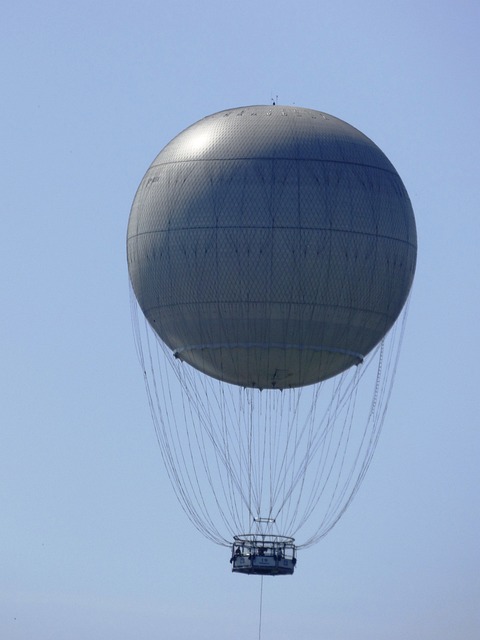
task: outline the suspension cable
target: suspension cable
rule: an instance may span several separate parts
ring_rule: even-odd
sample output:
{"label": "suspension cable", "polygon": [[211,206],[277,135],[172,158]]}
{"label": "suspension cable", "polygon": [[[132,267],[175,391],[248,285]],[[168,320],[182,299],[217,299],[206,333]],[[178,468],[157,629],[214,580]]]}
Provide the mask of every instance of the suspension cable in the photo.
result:
{"label": "suspension cable", "polygon": [[262,622],[262,618],[263,598],[263,580],[264,576],[262,574],[261,576],[260,596],[259,617],[259,623],[258,640],[261,640]]}
{"label": "suspension cable", "polygon": [[[306,388],[279,390],[244,389],[218,381],[173,358],[167,347],[151,331],[147,321],[139,322],[138,309],[132,295],[132,315],[136,349],[142,368],[157,439],[173,489],[186,514],[200,532],[215,543],[230,547],[232,537],[240,532],[249,532],[256,518],[268,518],[275,522],[274,531],[296,537],[309,521],[314,525],[296,548],[305,548],[323,538],[337,522],[356,494],[370,464],[379,436],[390,396],[404,330],[408,301],[400,322],[392,328],[387,343],[381,345],[365,359],[363,364],[330,381]],[[363,391],[371,385],[370,404]],[[363,419],[357,420],[357,413],[364,412]],[[355,410],[358,392],[359,412]]]}

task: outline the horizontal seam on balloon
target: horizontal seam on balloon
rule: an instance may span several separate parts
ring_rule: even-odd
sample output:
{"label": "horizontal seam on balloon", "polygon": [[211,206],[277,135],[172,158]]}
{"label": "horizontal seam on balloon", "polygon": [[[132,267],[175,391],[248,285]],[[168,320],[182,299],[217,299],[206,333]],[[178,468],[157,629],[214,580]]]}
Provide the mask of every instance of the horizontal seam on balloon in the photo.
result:
{"label": "horizontal seam on balloon", "polygon": [[201,158],[181,160],[174,160],[151,165],[144,179],[146,178],[151,169],[159,167],[182,164],[202,162],[229,163],[241,161],[266,161],[270,162],[281,161],[286,161],[295,163],[299,163],[307,162],[323,164],[335,164],[355,166],[379,170],[393,175],[401,181],[400,177],[396,171],[386,168],[359,162],[354,162],[343,160],[320,159],[304,157],[306,158],[278,157],[274,157],[262,156],[258,157],[252,156],[245,157],[225,158]]}
{"label": "horizontal seam on balloon", "polygon": [[335,305],[323,304],[317,301],[307,302],[297,302],[273,300],[250,300],[246,301],[238,300],[221,300],[205,301],[183,302],[178,302],[170,304],[157,305],[143,309],[145,315],[149,314],[151,311],[163,309],[188,306],[190,305],[196,308],[200,305],[245,305],[249,306],[254,305],[265,305],[269,307],[272,305],[287,305],[299,307],[317,307],[330,308],[336,310],[340,309],[346,311],[363,312],[387,318],[392,318],[391,314],[384,312],[376,311],[368,308],[339,305]]}
{"label": "horizontal seam on balloon", "polygon": [[209,349],[234,349],[241,348],[245,349],[258,348],[271,350],[276,348],[280,349],[321,352],[326,351],[330,353],[337,353],[355,358],[362,362],[365,356],[361,353],[345,349],[323,345],[279,343],[259,343],[254,342],[250,343],[214,343],[202,345],[187,345],[174,350],[175,357],[186,351]]}
{"label": "horizontal seam on balloon", "polygon": [[254,231],[258,230],[293,231],[313,231],[360,235],[368,237],[372,237],[385,240],[390,240],[408,245],[416,248],[416,244],[404,239],[386,235],[353,230],[332,228],[331,227],[281,226],[247,226],[227,225],[205,226],[200,226],[176,227],[171,227],[164,229],[159,229],[142,232],[131,235],[127,238],[127,242],[139,237],[152,234],[162,234],[180,231],[193,231],[204,230],[208,231],[229,230]]}

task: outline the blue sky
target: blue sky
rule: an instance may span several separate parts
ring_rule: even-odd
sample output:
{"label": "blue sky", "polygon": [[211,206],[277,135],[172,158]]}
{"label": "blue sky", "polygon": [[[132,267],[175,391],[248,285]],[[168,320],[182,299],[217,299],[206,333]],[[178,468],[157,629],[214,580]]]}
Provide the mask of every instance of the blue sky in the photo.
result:
{"label": "blue sky", "polygon": [[174,498],[156,444],[133,342],[125,251],[126,224],[136,187],[155,154],[179,131],[209,113],[233,106],[279,102],[318,109],[348,121],[374,140],[393,162],[409,191],[418,222],[419,256],[406,336],[389,413],[371,469],[353,505],[325,540],[302,554],[294,577],[265,580],[262,638],[316,640],[476,639],[480,636],[479,469],[479,311],[480,91],[478,82],[480,7],[474,0],[382,2],[216,2],[22,2],[5,5],[0,23],[0,63],[4,90],[1,105],[2,262],[0,484],[0,636],[6,640],[107,639],[241,639],[258,637],[259,580],[231,574],[227,551],[204,540],[188,522]]}

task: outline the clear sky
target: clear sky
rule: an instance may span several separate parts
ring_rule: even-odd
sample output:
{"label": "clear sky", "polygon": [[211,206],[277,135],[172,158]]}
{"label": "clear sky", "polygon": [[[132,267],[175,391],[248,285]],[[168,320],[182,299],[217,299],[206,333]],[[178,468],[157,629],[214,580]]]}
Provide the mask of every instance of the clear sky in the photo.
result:
{"label": "clear sky", "polygon": [[227,550],[210,544],[197,533],[175,501],[158,450],[133,341],[125,251],[126,226],[133,195],[151,160],[177,132],[209,113],[236,106],[268,103],[278,94],[278,103],[318,109],[346,120],[374,140],[393,162],[409,191],[418,222],[419,258],[407,331],[389,413],[371,469],[352,507],[325,540],[301,554],[295,576],[264,580],[262,638],[316,640],[476,640],[480,637],[479,436],[480,188],[480,6],[476,0],[374,0],[205,2],[21,1],[4,3],[0,19],[1,123],[2,264],[0,478],[0,638],[7,640],[150,640],[154,638],[210,640],[257,638],[260,579],[231,574]]}

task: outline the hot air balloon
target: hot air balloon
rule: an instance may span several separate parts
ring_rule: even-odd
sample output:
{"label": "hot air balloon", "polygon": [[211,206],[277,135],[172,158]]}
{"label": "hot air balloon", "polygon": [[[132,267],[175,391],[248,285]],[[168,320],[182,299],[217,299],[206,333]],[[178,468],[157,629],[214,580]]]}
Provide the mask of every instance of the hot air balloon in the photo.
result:
{"label": "hot air balloon", "polygon": [[417,247],[415,221],[409,197],[399,175],[382,151],[368,138],[346,122],[317,110],[273,105],[228,109],[202,119],[176,136],[156,157],[140,184],[131,209],[127,235],[127,255],[134,310],[141,309],[144,321],[135,313],[135,335],[160,450],[176,495],[191,521],[210,541],[231,547],[232,571],[249,574],[278,575],[294,573],[297,549],[314,544],[332,529],[353,499],[371,461],[388,404],[404,326],[405,310],[415,271]]}

